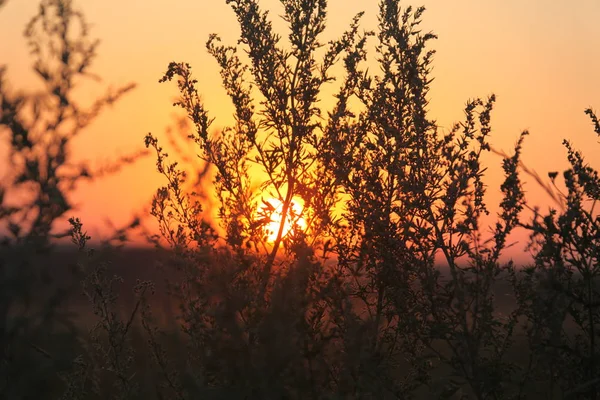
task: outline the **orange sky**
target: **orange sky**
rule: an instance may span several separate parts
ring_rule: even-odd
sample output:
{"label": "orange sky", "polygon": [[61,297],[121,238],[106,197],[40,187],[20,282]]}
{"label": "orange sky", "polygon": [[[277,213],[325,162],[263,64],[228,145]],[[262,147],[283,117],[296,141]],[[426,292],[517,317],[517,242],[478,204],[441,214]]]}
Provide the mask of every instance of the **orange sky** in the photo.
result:
{"label": "orange sky", "polygon": [[[431,95],[431,114],[443,128],[462,118],[462,109],[467,99],[496,93],[498,99],[492,119],[493,132],[492,145],[509,152],[522,129],[529,129],[531,135],[526,139],[523,160],[542,175],[551,170],[560,170],[566,167],[566,153],[560,141],[566,137],[582,150],[593,165],[600,154],[600,148],[584,109],[591,106],[600,112],[600,2],[596,0],[580,0],[573,2],[562,0],[430,0],[412,4],[426,6],[424,28],[435,32],[440,38],[432,44],[436,50]],[[220,85],[216,62],[205,52],[204,45],[210,33],[218,33],[227,44],[235,44],[239,32],[232,12],[223,0],[79,0],[74,3],[82,9],[93,26],[92,35],[102,41],[93,70],[104,78],[104,85],[119,85],[134,81],[139,87],[108,111],[75,143],[75,152],[85,158],[105,160],[143,146],[143,136],[149,131],[163,138],[165,127],[172,122],[174,85],[157,83],[170,61],[186,61],[192,64],[208,109],[216,117],[215,128],[229,123],[232,109]],[[76,212],[88,226],[101,227],[106,216],[117,223],[122,222],[150,198],[162,181],[154,168],[154,160],[149,157],[118,175],[81,188],[75,195]],[[8,64],[8,79],[14,89],[34,87],[35,78],[30,71],[30,61],[22,34],[25,25],[36,10],[37,0],[9,0],[0,11],[0,64]],[[377,0],[329,0],[327,40],[342,33],[355,13],[365,10],[363,26],[368,29],[376,28]],[[490,156],[487,182],[490,187],[490,202],[498,203],[500,160],[497,156]],[[272,13],[276,29],[285,34],[279,1],[263,0],[261,4]],[[546,198],[534,184],[526,186],[529,202],[536,204],[546,204]],[[88,85],[82,99],[100,91],[104,86]]]}

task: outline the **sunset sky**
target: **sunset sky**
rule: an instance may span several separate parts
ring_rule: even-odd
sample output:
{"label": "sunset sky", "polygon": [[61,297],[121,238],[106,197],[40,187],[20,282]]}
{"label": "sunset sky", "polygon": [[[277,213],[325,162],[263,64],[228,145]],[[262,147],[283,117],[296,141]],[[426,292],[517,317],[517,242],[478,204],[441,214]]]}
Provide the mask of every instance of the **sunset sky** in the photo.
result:
{"label": "sunset sky", "polygon": [[[561,143],[565,137],[584,153],[593,166],[599,167],[600,146],[584,109],[590,107],[600,111],[600,0],[566,0],[425,0],[401,4],[426,5],[423,28],[440,36],[432,45],[436,52],[431,93],[431,115],[444,129],[463,118],[462,110],[467,99],[496,93],[497,101],[492,117],[492,145],[501,150],[510,151],[520,132],[526,128],[531,132],[524,145],[523,161],[545,177],[547,172],[566,168],[566,152]],[[88,84],[80,98],[85,102],[108,85],[116,86],[134,82],[139,86],[105,114],[74,144],[77,157],[103,161],[142,147],[144,134],[151,132],[161,138],[175,111],[171,105],[176,92],[175,85],[157,83],[170,61],[185,61],[191,64],[199,81],[199,89],[212,116],[216,117],[215,128],[230,123],[232,108],[220,83],[216,62],[207,54],[204,45],[210,33],[218,33],[226,44],[235,44],[239,33],[234,14],[224,0],[75,0],[92,26],[91,35],[102,40],[93,70],[105,79],[101,84]],[[82,185],[75,197],[76,212],[88,226],[101,230],[107,216],[118,225],[148,202],[156,188],[163,183],[154,166],[154,159],[149,157],[115,176],[95,183]],[[13,89],[33,89],[37,82],[30,68],[31,62],[22,32],[27,22],[36,12],[38,0],[9,0],[0,11],[0,64],[8,65],[8,79]],[[362,26],[366,29],[376,29],[377,0],[330,0],[326,41],[341,35],[358,11],[366,11]],[[490,188],[489,202],[499,202],[500,157],[492,155],[485,158],[489,169],[486,181]],[[264,0],[259,3],[271,13],[277,32],[285,36],[285,24],[279,17],[282,8],[277,0]],[[543,205],[548,201],[531,179],[526,177],[529,203]]]}

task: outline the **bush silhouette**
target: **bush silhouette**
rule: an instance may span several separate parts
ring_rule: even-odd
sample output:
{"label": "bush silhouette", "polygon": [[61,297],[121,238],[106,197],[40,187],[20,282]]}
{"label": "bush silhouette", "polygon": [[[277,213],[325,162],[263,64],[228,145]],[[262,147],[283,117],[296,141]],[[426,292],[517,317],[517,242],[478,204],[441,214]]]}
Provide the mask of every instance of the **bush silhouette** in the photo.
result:
{"label": "bush silhouette", "polygon": [[[220,395],[233,398],[459,398],[567,397],[581,391],[596,399],[594,327],[593,264],[593,211],[582,212],[584,196],[593,198],[597,176],[569,146],[569,158],[574,170],[565,174],[569,194],[560,238],[587,244],[556,244],[543,222],[554,217],[536,215],[531,223],[522,222],[520,215],[526,205],[518,170],[525,131],[520,136],[513,155],[504,157],[503,201],[491,237],[486,237],[480,219],[487,211],[481,154],[489,150],[490,119],[495,97],[467,102],[464,120],[444,135],[428,116],[428,94],[432,54],[427,45],[435,36],[418,29],[424,9],[400,8],[398,1],[380,1],[378,31],[359,34],[359,14],[341,38],[324,46],[318,39],[325,28],[326,3],[322,1],[284,1],[284,18],[289,28],[287,48],[256,1],[228,1],[237,16],[246,57],[239,56],[237,48],[222,45],[217,35],[211,36],[206,47],[220,65],[223,84],[235,107],[235,125],[210,133],[211,119],[198,93],[189,63],[171,63],[161,82],[176,79],[182,98],[175,104],[187,112],[201,159],[214,167],[214,189],[219,202],[219,227],[212,226],[195,194],[185,195],[186,172],[170,162],[154,135],[146,136],[146,145],[156,150],[159,170],[169,182],[155,196],[152,211],[173,251],[176,265],[185,275],[177,290],[182,306],[183,331],[187,334],[197,391],[210,386]],[[532,247],[540,249],[534,266],[523,269],[498,261],[511,231],[518,225],[532,231]],[[578,349],[578,356],[559,357],[551,345],[566,327],[566,315],[572,316],[582,332],[575,347],[561,343],[556,351]],[[329,71],[340,61],[345,69],[332,111],[325,111],[318,102],[322,87],[334,80]],[[578,284],[587,294],[575,294],[569,280],[556,281],[558,264],[562,270],[583,272]],[[363,66],[368,58],[367,41],[376,40],[375,55],[381,72],[375,75]],[[274,212],[270,198],[282,204],[275,239],[264,230]],[[496,291],[503,284],[511,284],[518,302],[509,308]],[[527,341],[530,363],[514,358]],[[549,246],[563,257],[559,263],[544,258]],[[579,302],[580,311],[571,310],[565,292]],[[291,210],[296,197],[305,204],[300,212]],[[290,231],[285,228],[288,218],[297,222]],[[444,266],[434,264],[441,255]]]}
{"label": "bush silhouette", "polygon": [[[400,8],[397,1],[381,1],[378,31],[359,34],[359,14],[341,38],[324,46],[318,41],[325,27],[326,2],[284,2],[284,20],[289,24],[289,49],[283,47],[266,14],[255,1],[230,1],[239,23],[248,63],[243,62],[235,48],[222,45],[217,35],[211,36],[206,47],[220,65],[223,83],[235,107],[235,124],[216,134],[209,131],[211,120],[198,94],[189,64],[172,62],[161,82],[177,79],[182,98],[175,104],[187,110],[201,159],[214,166],[221,228],[211,227],[199,202],[183,193],[186,173],[170,162],[154,136],[146,136],[146,145],[156,149],[159,170],[169,182],[156,193],[152,209],[186,276],[180,287],[184,327],[190,343],[199,381],[242,398],[304,398],[309,397],[380,398],[422,395],[441,397],[463,390],[480,399],[517,390],[509,376],[513,373],[504,358],[518,318],[500,318],[491,288],[500,274],[513,269],[498,262],[508,234],[517,224],[524,200],[517,171],[523,133],[513,156],[504,160],[506,179],[502,186],[505,197],[491,242],[481,238],[479,217],[486,212],[480,155],[489,149],[490,115],[495,99],[469,101],[465,110],[465,121],[443,136],[427,115],[430,64],[433,52],[426,48],[435,35],[418,30],[424,9]],[[322,86],[334,80],[329,71],[340,60],[345,68],[333,110],[328,113],[317,104]],[[272,243],[263,226],[269,222],[270,197],[282,203],[280,226]],[[374,75],[363,69],[370,37],[377,41],[376,54],[382,74]],[[302,212],[291,212],[291,220],[307,222],[304,228],[284,229],[294,198],[303,200]],[[449,277],[433,264],[437,253],[444,255]]]}
{"label": "bush silhouette", "polygon": [[136,86],[131,84],[109,91],[86,109],[75,100],[75,88],[81,79],[92,76],[90,69],[99,42],[89,37],[87,24],[82,14],[77,11],[70,0],[42,0],[37,14],[26,27],[25,35],[33,60],[33,69],[44,85],[40,93],[25,93],[12,91],[5,78],[6,67],[0,67],[0,130],[8,134],[8,158],[2,161],[7,168],[0,184],[0,227],[2,231],[0,261],[0,398],[37,398],[54,390],[49,377],[70,364],[68,349],[74,344],[76,330],[71,317],[62,306],[70,290],[64,276],[45,260],[54,246],[53,240],[68,235],[70,231],[58,232],[57,224],[71,209],[70,194],[82,181],[98,178],[136,160],[143,152],[134,153],[98,170],[92,170],[85,163],[75,164],[70,144],[107,106],[111,105]]}

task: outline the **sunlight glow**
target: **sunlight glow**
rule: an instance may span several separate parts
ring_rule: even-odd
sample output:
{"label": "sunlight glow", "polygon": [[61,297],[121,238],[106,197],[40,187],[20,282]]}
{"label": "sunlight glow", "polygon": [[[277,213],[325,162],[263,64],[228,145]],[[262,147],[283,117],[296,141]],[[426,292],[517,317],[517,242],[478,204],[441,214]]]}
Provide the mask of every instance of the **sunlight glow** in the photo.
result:
{"label": "sunlight glow", "polygon": [[[272,198],[267,200],[263,200],[263,205],[260,211],[269,220],[264,227],[267,239],[270,243],[276,240],[282,217],[283,203],[277,199]],[[286,237],[291,232],[294,227],[297,229],[306,229],[306,222],[302,216],[304,203],[302,199],[298,198],[294,198],[291,203],[291,207],[288,213],[284,227],[282,237]]]}

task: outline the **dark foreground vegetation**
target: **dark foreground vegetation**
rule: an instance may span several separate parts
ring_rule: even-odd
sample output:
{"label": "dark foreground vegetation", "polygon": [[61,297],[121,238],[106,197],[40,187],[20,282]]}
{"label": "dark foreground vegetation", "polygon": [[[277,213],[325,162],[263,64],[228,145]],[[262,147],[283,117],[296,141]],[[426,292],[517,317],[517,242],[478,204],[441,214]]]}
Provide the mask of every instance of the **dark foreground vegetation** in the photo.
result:
{"label": "dark foreground vegetation", "polygon": [[[181,95],[177,104],[188,116],[179,139],[195,146],[196,160],[172,161],[153,134],[144,138],[166,183],[156,192],[149,214],[159,222],[160,235],[148,235],[154,250],[132,250],[121,246],[139,219],[120,229],[93,251],[81,220],[70,217],[71,230],[57,233],[56,223],[72,215],[68,194],[83,181],[112,173],[144,153],[138,152],[98,172],[72,162],[69,144],[108,105],[114,103],[134,85],[109,93],[85,110],[73,101],[75,82],[88,74],[98,43],[89,39],[85,20],[69,0],[42,0],[39,13],[26,28],[35,70],[46,86],[45,95],[17,94],[7,86],[0,69],[0,130],[8,135],[10,171],[0,186],[0,216],[3,232],[0,260],[0,399],[128,399],[471,399],[598,399],[600,388],[600,293],[598,288],[600,224],[594,204],[600,197],[598,172],[585,162],[582,154],[565,142],[570,169],[548,174],[547,192],[559,206],[546,212],[525,201],[520,175],[520,153],[527,131],[519,136],[512,155],[503,158],[502,200],[492,229],[480,224],[487,211],[482,154],[488,152],[494,96],[467,102],[462,122],[443,134],[429,116],[427,106],[434,35],[419,30],[423,8],[400,7],[398,0],[381,0],[377,31],[362,31],[358,14],[341,38],[326,44],[318,41],[326,25],[325,0],[282,0],[290,34],[284,38],[273,32],[268,14],[253,0],[228,0],[241,28],[240,52],[211,35],[206,46],[221,68],[221,80],[235,107],[234,125],[217,132],[196,88],[190,64],[171,62],[161,82],[176,81]],[[514,228],[528,230],[533,261],[529,266],[499,262]],[[330,84],[338,90],[329,111],[319,103],[322,86]],[[205,206],[215,197],[219,216],[216,224]],[[57,248],[55,239],[71,237],[71,251]],[[598,136],[600,124],[592,110],[586,111]],[[376,59],[379,70],[366,69],[366,60]],[[332,76],[335,65],[343,66],[343,73]]]}

